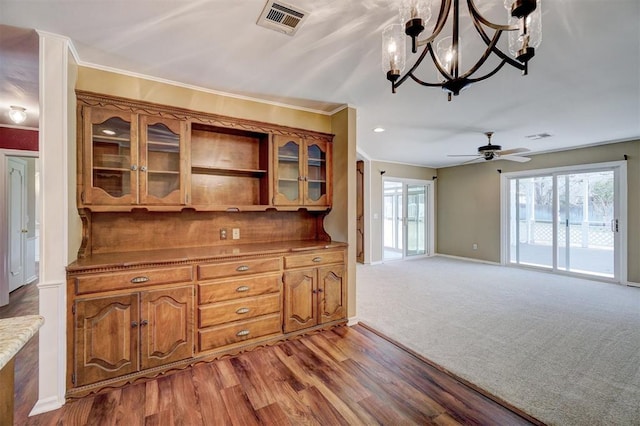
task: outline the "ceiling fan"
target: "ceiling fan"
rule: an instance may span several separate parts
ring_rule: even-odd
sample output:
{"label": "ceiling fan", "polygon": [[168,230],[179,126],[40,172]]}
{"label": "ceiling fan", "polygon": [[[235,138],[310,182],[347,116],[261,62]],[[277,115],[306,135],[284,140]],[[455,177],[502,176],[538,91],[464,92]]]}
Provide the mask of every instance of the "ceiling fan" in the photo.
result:
{"label": "ceiling fan", "polygon": [[506,150],[502,150],[502,146],[492,144],[491,139],[494,132],[484,132],[488,139],[487,145],[478,147],[477,154],[473,155],[447,155],[450,157],[477,157],[467,162],[468,163],[475,161],[479,159],[490,160],[500,159],[519,162],[529,162],[531,158],[515,155],[513,155],[530,151],[526,148],[518,148]]}

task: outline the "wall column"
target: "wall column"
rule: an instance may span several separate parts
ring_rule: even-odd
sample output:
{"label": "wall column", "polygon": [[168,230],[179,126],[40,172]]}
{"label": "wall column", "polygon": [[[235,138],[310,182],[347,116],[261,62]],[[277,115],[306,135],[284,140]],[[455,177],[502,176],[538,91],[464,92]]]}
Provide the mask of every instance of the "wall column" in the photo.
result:
{"label": "wall column", "polygon": [[39,280],[39,313],[46,319],[39,333],[39,392],[38,401],[29,415],[37,414],[59,408],[64,404],[66,363],[66,274],[65,267],[68,262],[68,175],[68,114],[67,77],[69,46],[69,39],[48,33],[40,32],[39,83],[40,113],[39,151],[40,155],[40,202],[38,206],[41,221]]}

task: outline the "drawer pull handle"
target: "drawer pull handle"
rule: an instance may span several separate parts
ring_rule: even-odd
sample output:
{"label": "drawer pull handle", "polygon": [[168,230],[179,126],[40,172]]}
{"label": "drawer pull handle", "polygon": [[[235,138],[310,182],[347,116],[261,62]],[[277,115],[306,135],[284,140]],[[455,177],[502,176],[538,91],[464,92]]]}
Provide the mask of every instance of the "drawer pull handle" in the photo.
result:
{"label": "drawer pull handle", "polygon": [[248,336],[250,333],[250,331],[246,329],[245,329],[236,333],[236,336],[241,337]]}
{"label": "drawer pull handle", "polygon": [[322,260],[322,258],[320,257],[315,257],[311,260],[316,263],[323,261]]}
{"label": "drawer pull handle", "polygon": [[236,310],[236,313],[239,314],[245,314],[249,312],[250,310],[249,308],[243,307],[245,308],[240,308]]}
{"label": "drawer pull handle", "polygon": [[236,271],[241,272],[247,271],[249,270],[249,266],[245,265],[241,265],[236,268]]}
{"label": "drawer pull handle", "polygon": [[149,281],[149,278],[145,276],[138,276],[140,277],[135,277],[130,280],[132,284],[133,283],[135,284],[139,283],[143,283]]}
{"label": "drawer pull handle", "polygon": [[246,292],[250,290],[250,287],[248,286],[241,286],[237,288],[236,287],[236,292]]}

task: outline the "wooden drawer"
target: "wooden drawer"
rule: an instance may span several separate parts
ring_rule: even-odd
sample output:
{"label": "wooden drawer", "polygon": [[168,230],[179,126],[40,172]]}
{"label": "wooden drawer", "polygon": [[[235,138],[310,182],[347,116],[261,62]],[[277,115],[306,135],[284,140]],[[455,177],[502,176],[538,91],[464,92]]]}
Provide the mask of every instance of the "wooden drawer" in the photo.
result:
{"label": "wooden drawer", "polygon": [[302,267],[317,266],[334,263],[344,263],[344,251],[327,251],[325,252],[316,252],[308,254],[302,254],[288,255],[284,257],[284,265],[286,269]]}
{"label": "wooden drawer", "polygon": [[212,327],[207,329],[199,330],[199,350],[204,351],[231,344],[244,341],[271,334],[281,333],[281,320],[280,313],[276,313],[240,322],[235,322],[220,326]]}
{"label": "wooden drawer", "polygon": [[280,292],[267,295],[223,302],[213,304],[205,305],[199,307],[199,327],[207,327],[235,321],[248,319],[267,314],[276,313],[280,311]]}
{"label": "wooden drawer", "polygon": [[76,294],[85,294],[112,290],[116,290],[154,285],[178,283],[189,283],[193,281],[193,266],[180,266],[182,267],[142,270],[134,270],[125,272],[109,273],[102,273],[93,275],[79,276],[75,278],[75,286]]}
{"label": "wooden drawer", "polygon": [[249,277],[242,279],[234,279],[220,280],[212,282],[199,284],[198,299],[198,304],[203,304],[219,302],[227,300],[257,296],[269,293],[279,293],[281,288],[282,276],[280,273]]}
{"label": "wooden drawer", "polygon": [[246,275],[260,273],[279,271],[281,268],[281,258],[252,259],[229,262],[215,263],[198,265],[198,279],[202,280]]}

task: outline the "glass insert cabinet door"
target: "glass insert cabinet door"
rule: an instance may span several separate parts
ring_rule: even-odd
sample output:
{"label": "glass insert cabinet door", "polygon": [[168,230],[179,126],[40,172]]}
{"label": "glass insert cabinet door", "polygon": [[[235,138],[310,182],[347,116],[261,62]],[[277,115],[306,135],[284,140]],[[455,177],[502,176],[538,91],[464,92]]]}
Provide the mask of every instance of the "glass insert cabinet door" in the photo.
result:
{"label": "glass insert cabinet door", "polygon": [[131,204],[137,201],[138,176],[137,171],[138,158],[137,145],[137,117],[132,113],[92,108],[83,110],[85,123],[84,132],[85,151],[83,166],[90,173],[85,173],[84,189],[80,195],[84,204]]}
{"label": "glass insert cabinet door", "polygon": [[85,127],[83,168],[92,172],[85,174],[84,188],[81,194],[81,202],[88,205],[183,204],[187,201],[185,196],[186,168],[185,148],[183,146],[188,129],[188,122],[180,120],[148,116],[126,112],[93,107],[83,109]]}
{"label": "glass insert cabinet door", "polygon": [[178,120],[142,115],[140,119],[141,140],[140,147],[140,204],[182,204],[186,202],[183,189],[185,180],[182,153],[181,144],[184,122]]}
{"label": "glass insert cabinet door", "polygon": [[328,206],[330,202],[329,198],[331,182],[329,170],[331,159],[330,145],[326,141],[304,140],[300,138],[275,135],[274,140],[275,153],[274,182],[274,205],[295,205]]}

